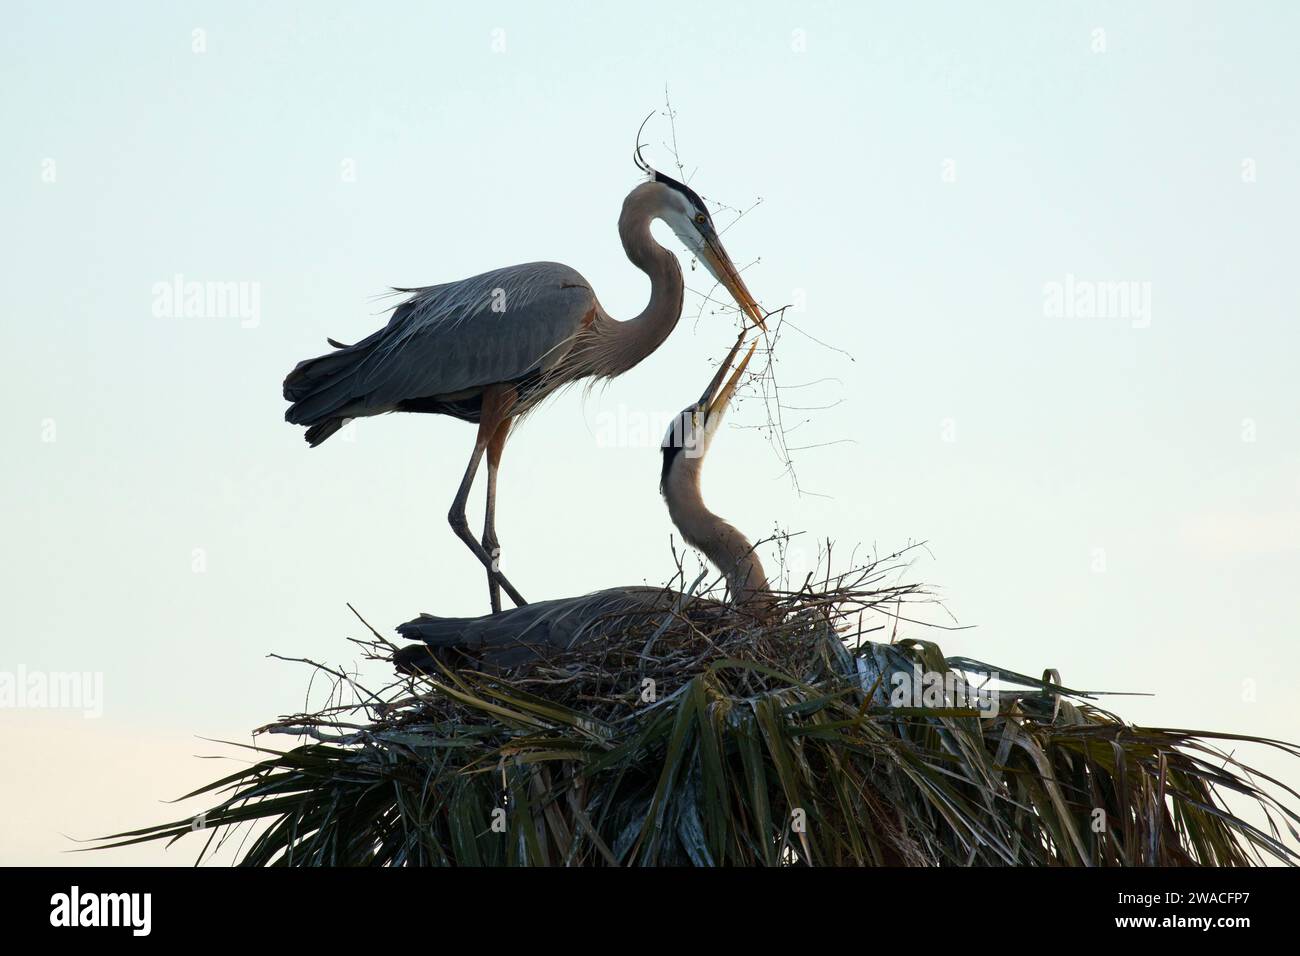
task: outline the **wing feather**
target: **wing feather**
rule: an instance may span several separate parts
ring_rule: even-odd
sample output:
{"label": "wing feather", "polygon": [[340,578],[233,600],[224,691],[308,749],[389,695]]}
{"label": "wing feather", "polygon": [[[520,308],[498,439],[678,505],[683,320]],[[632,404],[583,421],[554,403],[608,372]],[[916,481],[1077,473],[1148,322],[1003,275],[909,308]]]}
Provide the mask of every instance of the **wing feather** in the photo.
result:
{"label": "wing feather", "polygon": [[285,380],[284,397],[294,403],[285,415],[289,422],[312,425],[327,419],[368,415],[390,410],[402,402],[461,393],[549,370],[568,353],[578,332],[597,306],[595,295],[580,273],[559,263],[537,262],[503,268],[456,282],[409,290],[410,297],[397,306],[386,326],[357,343],[300,363]]}
{"label": "wing feather", "polygon": [[595,302],[593,292],[578,272],[557,263],[533,263],[493,271],[459,282],[418,290],[396,309],[388,327],[357,367],[356,386],[368,408],[382,408],[403,400],[454,393],[499,382],[512,381],[534,371],[548,369],[563,357]]}

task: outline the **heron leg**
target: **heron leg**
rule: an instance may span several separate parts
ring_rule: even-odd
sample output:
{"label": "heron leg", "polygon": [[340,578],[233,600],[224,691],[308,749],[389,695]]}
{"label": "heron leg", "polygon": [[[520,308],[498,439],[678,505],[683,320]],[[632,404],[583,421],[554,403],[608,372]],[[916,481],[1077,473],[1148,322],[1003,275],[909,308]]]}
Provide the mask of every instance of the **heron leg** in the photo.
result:
{"label": "heron leg", "polygon": [[450,527],[485,567],[490,585],[494,583],[505,590],[515,604],[521,607],[527,603],[496,566],[496,561],[471,533],[465,511],[466,505],[481,459],[497,430],[508,416],[509,409],[513,406],[516,394],[511,386],[491,386],[484,390],[478,437],[464,476],[448,515]]}
{"label": "heron leg", "polygon": [[[487,463],[488,467],[484,530],[481,544],[484,550],[493,560],[493,567],[499,568],[500,546],[495,527],[496,488],[499,465],[506,440],[513,420],[507,417],[498,427],[487,445]],[[491,609],[494,614],[501,610],[500,586],[494,577],[489,573],[488,578]]]}

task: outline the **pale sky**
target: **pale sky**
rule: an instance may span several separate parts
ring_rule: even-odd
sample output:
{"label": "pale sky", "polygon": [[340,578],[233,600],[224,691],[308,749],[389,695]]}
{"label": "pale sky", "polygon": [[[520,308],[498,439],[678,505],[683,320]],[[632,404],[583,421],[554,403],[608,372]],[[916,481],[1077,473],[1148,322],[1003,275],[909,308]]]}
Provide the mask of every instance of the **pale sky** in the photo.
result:
{"label": "pale sky", "polygon": [[[666,2],[561,13],[533,4],[11,3],[0,39],[0,218],[8,235],[0,292],[6,332],[3,598],[0,672],[98,674],[102,715],[11,704],[0,709],[0,863],[68,863],[69,840],[182,815],[162,803],[226,770],[190,755],[241,754],[199,738],[236,739],[304,702],[308,672],[268,653],[352,664],[359,628],[345,601],[384,632],[421,611],[461,615],[486,611],[484,576],[444,520],[474,438],[469,425],[432,416],[384,416],[312,451],[283,419],[280,380],[297,361],[380,326],[386,287],[437,284],[516,262],[553,258],[581,270],[615,317],[635,315],[649,286],[623,256],[614,227],[622,198],[639,180],[629,156],[638,124],[671,90],[680,154],[702,195],[752,209],[724,238],[765,307],[796,303],[776,368],[790,395],[789,424],[803,496],[757,430],[731,427],[715,442],[706,467],[706,500],[753,538],[784,528],[849,551],[929,542],[910,578],[934,585],[965,630],[934,635],[944,649],[1032,674],[1054,666],[1070,686],[1153,693],[1104,702],[1134,722],[1299,738],[1294,677],[1300,670],[1300,430],[1295,232],[1300,203],[1300,73],[1293,47],[1300,20],[1292,3],[893,4]],[[498,501],[504,569],[530,600],[668,577],[670,522],[657,492],[659,423],[698,395],[736,326],[689,295],[684,320],[662,349],[601,392],[570,392],[531,417],[507,448]],[[210,318],[168,314],[155,288],[175,280],[243,284],[249,309]],[[1114,282],[1133,295],[1114,312],[1089,317],[1051,304],[1066,289],[1076,304]],[[78,857],[71,862],[192,862],[198,844]],[[662,115],[647,127],[648,160],[671,169]],[[1297,763],[1249,751],[1262,768],[1300,783]],[[732,424],[761,425],[762,405],[751,397],[732,412]]]}

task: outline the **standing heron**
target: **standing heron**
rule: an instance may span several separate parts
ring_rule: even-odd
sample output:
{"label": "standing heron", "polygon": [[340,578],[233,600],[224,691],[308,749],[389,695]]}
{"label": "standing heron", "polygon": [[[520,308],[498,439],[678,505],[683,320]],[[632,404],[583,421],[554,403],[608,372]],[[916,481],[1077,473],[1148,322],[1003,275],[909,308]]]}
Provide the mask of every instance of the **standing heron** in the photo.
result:
{"label": "standing heron", "polygon": [[[661,588],[633,586],[603,590],[578,597],[550,600],[474,618],[453,618],[424,615],[397,627],[403,638],[422,641],[397,650],[392,660],[400,671],[437,673],[436,661],[451,667],[467,662],[472,666],[500,670],[529,664],[563,650],[619,633],[630,626],[681,612],[688,603],[697,608],[718,603]],[[730,602],[762,620],[772,616],[771,592],[761,561],[744,535],[728,522],[710,511],[703,501],[700,479],[704,458],[756,345],[752,345],[727,382],[722,383],[742,343],[738,341],[701,397],[675,419],[664,440],[660,489],[671,519],[685,540],[705,554],[724,577]]]}
{"label": "standing heron", "polygon": [[[506,267],[456,282],[400,291],[411,295],[396,308],[386,327],[347,347],[329,339],[335,352],[300,362],[283,382],[287,422],[307,426],[306,441],[314,448],[354,418],[399,411],[449,415],[478,425],[474,447],[448,516],[451,528],[486,568],[492,611],[501,610],[500,588],[519,606],[526,602],[498,568],[500,549],[495,527],[496,484],[503,450],[513,422],[558,390],[581,379],[610,379],[629,370],[660,346],[681,319],[685,281],[676,256],[655,241],[649,229],[653,220],[662,220],[730,293],[749,319],[763,328],[763,315],[722,244],[706,206],[695,190],[647,166],[637,150],[634,159],[648,177],[625,198],[617,227],[627,258],[651,279],[650,299],[639,315],[624,321],[615,320],[603,309],[588,282],[573,268],[548,261]],[[481,542],[472,535],[465,514],[466,502],[485,451],[488,467],[485,525]]]}

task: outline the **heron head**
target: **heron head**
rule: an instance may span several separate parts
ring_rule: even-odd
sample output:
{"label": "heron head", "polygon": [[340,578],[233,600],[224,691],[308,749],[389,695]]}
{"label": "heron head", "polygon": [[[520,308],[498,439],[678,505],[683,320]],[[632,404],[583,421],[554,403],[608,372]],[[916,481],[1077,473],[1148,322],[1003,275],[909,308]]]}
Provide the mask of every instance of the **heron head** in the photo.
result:
{"label": "heron head", "polygon": [[743,359],[731,369],[742,343],[739,339],[715,374],[708,387],[696,402],[684,409],[674,418],[662,443],[663,465],[661,477],[661,492],[667,493],[669,476],[678,468],[698,468],[714,437],[741,378],[757,346],[757,340],[751,344]]}
{"label": "heron head", "polygon": [[746,286],[737,269],[723,246],[710,214],[702,197],[687,185],[652,168],[642,159],[638,148],[635,162],[650,178],[650,182],[660,185],[658,217],[664,220],[687,249],[702,262],[713,277],[729,291],[746,316],[761,328],[766,329],[762,310]]}

